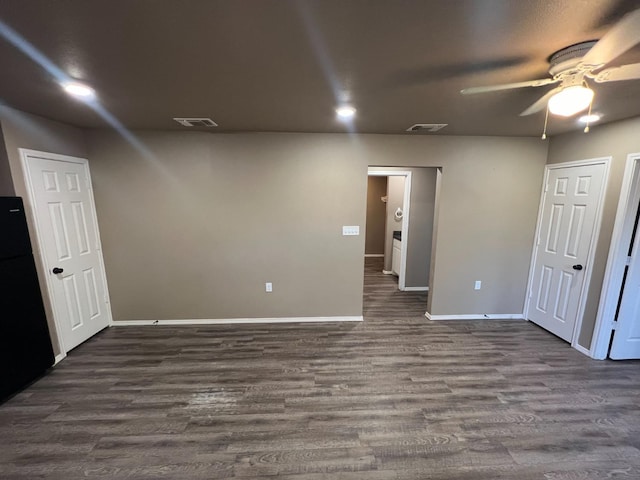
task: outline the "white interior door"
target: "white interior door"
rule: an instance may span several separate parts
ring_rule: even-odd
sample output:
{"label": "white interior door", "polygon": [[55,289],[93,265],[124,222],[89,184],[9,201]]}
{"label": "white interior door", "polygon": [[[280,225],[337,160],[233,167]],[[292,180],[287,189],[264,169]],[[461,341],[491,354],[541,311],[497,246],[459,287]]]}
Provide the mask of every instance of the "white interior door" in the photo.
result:
{"label": "white interior door", "polygon": [[23,164],[30,193],[30,199],[36,224],[41,254],[48,273],[47,283],[59,336],[62,341],[65,353],[78,345],[109,325],[111,316],[88,164],[87,160],[31,151],[22,151]]}
{"label": "white interior door", "polygon": [[581,305],[586,276],[591,266],[587,264],[599,215],[606,169],[606,163],[561,167],[547,169],[545,189],[539,222],[527,315],[528,319],[567,341],[571,341]]}
{"label": "white interior door", "polygon": [[638,209],[632,239],[632,244],[629,259],[629,264],[624,281],[613,339],[609,356],[613,359],[640,359],[640,263],[638,225]]}

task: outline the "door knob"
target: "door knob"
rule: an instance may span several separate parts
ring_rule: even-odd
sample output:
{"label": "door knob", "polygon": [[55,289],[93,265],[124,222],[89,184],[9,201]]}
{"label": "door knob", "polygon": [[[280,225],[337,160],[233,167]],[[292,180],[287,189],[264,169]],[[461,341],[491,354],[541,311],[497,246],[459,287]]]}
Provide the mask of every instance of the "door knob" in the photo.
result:
{"label": "door knob", "polygon": [[53,274],[59,274],[63,273],[64,270],[63,269],[58,267],[54,267],[52,271]]}
{"label": "door knob", "polygon": [[575,270],[578,270],[579,271],[583,269],[583,266],[580,264],[576,264],[578,265],[574,265],[571,267]]}

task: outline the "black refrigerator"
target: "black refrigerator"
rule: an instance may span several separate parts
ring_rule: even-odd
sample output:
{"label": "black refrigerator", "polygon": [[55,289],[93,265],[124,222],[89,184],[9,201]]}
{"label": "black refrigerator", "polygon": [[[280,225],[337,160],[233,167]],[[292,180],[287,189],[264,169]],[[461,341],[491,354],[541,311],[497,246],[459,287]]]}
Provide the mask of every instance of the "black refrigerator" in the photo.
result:
{"label": "black refrigerator", "polygon": [[0,402],[15,393],[47,371],[54,364],[54,357],[29,237],[22,198],[17,197],[0,197]]}

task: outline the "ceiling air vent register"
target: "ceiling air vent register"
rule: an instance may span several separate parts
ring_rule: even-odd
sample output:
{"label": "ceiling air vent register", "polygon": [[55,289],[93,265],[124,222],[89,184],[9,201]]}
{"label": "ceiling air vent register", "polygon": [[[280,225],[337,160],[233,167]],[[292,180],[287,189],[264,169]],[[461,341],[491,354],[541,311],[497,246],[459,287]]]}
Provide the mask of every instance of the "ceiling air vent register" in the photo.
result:
{"label": "ceiling air vent register", "polygon": [[195,117],[191,118],[183,117],[174,117],[173,119],[181,125],[187,127],[217,127],[218,125],[212,119],[208,118],[199,118]]}
{"label": "ceiling air vent register", "polygon": [[413,125],[406,130],[408,132],[429,132],[431,133],[436,132],[447,126],[449,124],[435,124],[419,123]]}

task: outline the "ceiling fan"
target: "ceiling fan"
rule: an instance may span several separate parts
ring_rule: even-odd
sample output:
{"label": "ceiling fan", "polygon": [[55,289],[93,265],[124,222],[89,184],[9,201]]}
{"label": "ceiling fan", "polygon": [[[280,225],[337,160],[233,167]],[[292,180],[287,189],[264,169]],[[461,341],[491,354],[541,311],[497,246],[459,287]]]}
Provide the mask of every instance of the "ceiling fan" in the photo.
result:
{"label": "ceiling fan", "polygon": [[550,78],[491,86],[466,88],[460,91],[464,95],[527,87],[537,87],[555,84],[559,84],[520,114],[522,116],[531,115],[547,108],[550,113],[567,117],[584,110],[591,105],[594,93],[587,83],[587,79],[599,83],[627,80],[640,79],[640,63],[630,64],[600,70],[605,66],[640,42],[640,8],[626,15],[616,24],[598,41],[585,42],[567,47],[553,54],[549,60],[550,66],[549,70]]}

